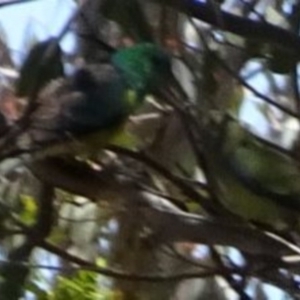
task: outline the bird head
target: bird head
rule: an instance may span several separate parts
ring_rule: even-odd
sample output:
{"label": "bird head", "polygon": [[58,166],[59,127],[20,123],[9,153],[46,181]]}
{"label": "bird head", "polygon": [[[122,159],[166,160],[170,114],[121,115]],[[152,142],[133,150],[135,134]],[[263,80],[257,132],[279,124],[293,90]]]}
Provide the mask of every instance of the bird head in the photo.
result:
{"label": "bird head", "polygon": [[150,93],[154,93],[161,88],[166,85],[166,84],[172,76],[171,63],[171,59],[167,52],[155,45],[150,43],[143,43],[118,50],[113,56],[112,59],[113,64],[121,71],[127,83],[131,88],[144,94]]}

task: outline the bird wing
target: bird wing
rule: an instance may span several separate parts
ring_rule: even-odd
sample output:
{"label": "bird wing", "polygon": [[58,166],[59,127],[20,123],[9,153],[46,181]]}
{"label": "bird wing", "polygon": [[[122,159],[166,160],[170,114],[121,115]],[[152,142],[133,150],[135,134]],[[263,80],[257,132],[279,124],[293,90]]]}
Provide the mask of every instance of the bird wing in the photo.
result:
{"label": "bird wing", "polygon": [[230,164],[234,172],[239,179],[250,188],[252,188],[258,194],[269,197],[279,204],[294,209],[300,210],[300,172],[296,163],[286,156],[272,149],[269,149],[268,146],[258,144],[253,140],[250,145],[247,147],[242,146],[237,148],[230,160]]}
{"label": "bird wing", "polygon": [[[251,185],[243,176],[255,178],[254,171],[256,161],[252,156],[254,152],[241,153],[241,149],[245,150],[244,139],[244,132],[238,132],[230,131],[230,135],[225,127],[225,139],[215,134],[216,130],[221,131],[224,127],[222,122],[215,127],[209,126],[205,132],[204,130],[206,151],[205,150],[207,164],[212,178],[211,183],[216,194],[221,203],[232,212],[246,219],[271,226],[279,230],[294,226],[298,217],[298,211],[283,205],[268,195],[257,192],[258,184],[263,188],[263,183],[255,181],[255,186]],[[262,179],[260,174],[257,178]],[[233,133],[241,133],[236,135]]]}
{"label": "bird wing", "polygon": [[68,81],[62,78],[51,82],[42,92],[39,97],[37,101],[37,106],[35,110],[32,114],[30,120],[29,133],[33,141],[38,142],[46,142],[51,140],[60,139],[64,137],[64,133],[62,129],[62,118],[69,106],[73,103],[78,101],[82,96],[78,93],[71,90],[71,87]]}
{"label": "bird wing", "polygon": [[128,106],[124,98],[127,93],[126,83],[118,72],[110,65],[106,64],[85,68],[80,75],[76,74],[70,78],[62,78],[52,81],[41,93],[37,101],[37,108],[31,115],[29,128],[26,134],[31,147],[38,146],[50,145],[68,140],[76,140],[88,134],[107,129],[107,133],[103,136],[106,138],[119,127],[129,113]]}

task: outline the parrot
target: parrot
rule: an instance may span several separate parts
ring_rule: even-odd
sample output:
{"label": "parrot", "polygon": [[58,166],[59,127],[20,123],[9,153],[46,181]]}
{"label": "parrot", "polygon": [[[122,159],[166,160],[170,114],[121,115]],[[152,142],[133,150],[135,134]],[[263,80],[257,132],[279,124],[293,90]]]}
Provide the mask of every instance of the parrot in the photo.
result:
{"label": "parrot", "polygon": [[146,42],[119,49],[112,54],[109,62],[83,66],[77,70],[69,77],[52,80],[40,93],[37,99],[36,108],[31,115],[26,135],[20,144],[22,148],[31,147],[49,149],[46,155],[55,155],[61,152],[87,151],[91,148],[96,149],[112,141],[122,129],[127,118],[131,114],[143,103],[146,95],[155,93],[172,86],[175,79],[172,72],[170,55],[158,46],[151,43]]}
{"label": "parrot", "polygon": [[220,200],[227,209],[249,221],[267,225],[277,230],[282,231],[292,227],[297,228],[299,220],[300,206],[300,172],[299,167],[295,161],[288,155],[269,145],[260,140],[253,134],[247,130],[236,120],[230,119],[225,124],[221,124],[220,136],[210,134],[206,139],[208,146],[207,156],[210,168],[215,178],[214,187],[219,196]]}

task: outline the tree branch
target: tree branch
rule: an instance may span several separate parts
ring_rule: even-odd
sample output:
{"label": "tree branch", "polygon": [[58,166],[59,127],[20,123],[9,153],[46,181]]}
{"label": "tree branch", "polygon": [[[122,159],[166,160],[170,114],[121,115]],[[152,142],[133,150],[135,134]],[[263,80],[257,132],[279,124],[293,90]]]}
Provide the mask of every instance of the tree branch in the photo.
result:
{"label": "tree branch", "polygon": [[[261,22],[238,16],[227,12],[221,11],[216,15],[215,11],[211,5],[207,2],[202,2],[191,0],[164,0],[165,3],[179,10],[187,13],[187,14],[200,20],[215,26],[222,30],[231,32],[244,37],[258,40],[265,43],[270,43],[290,51],[299,55],[300,51],[300,39],[296,34],[269,23]],[[151,0],[157,2],[159,0]],[[222,22],[220,25],[220,18]]]}

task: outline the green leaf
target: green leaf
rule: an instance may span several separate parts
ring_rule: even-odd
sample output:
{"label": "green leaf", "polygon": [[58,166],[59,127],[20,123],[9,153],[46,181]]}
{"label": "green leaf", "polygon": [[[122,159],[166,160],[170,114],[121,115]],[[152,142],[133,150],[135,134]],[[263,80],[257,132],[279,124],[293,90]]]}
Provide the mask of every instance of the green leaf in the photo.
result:
{"label": "green leaf", "polygon": [[20,72],[20,77],[16,85],[16,94],[19,96],[29,96],[33,94],[37,93],[52,79],[54,79],[63,75],[62,53],[59,44],[55,38],[51,38],[47,40],[39,43],[34,46],[29,53],[22,66]]}
{"label": "green leaf", "polygon": [[101,290],[99,290],[97,283],[97,279],[98,275],[95,273],[87,271],[79,271],[73,276],[69,278],[59,277],[56,286],[50,299],[61,300],[92,300],[96,300],[101,299]]}
{"label": "green leaf", "polygon": [[20,217],[22,221],[28,225],[29,225],[34,223],[38,208],[35,200],[32,196],[21,194],[20,197],[20,201],[22,205],[22,212],[20,213]]}

